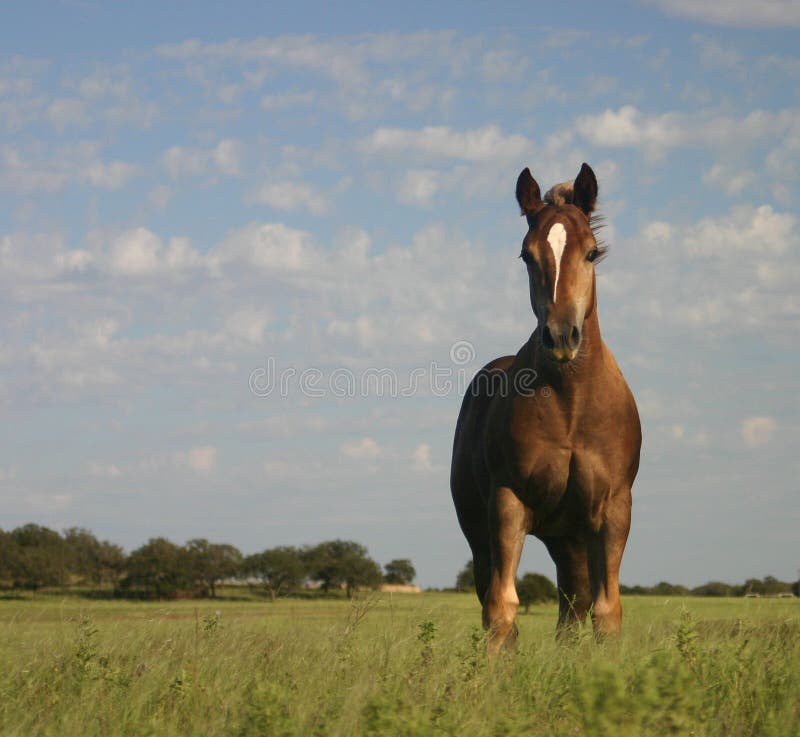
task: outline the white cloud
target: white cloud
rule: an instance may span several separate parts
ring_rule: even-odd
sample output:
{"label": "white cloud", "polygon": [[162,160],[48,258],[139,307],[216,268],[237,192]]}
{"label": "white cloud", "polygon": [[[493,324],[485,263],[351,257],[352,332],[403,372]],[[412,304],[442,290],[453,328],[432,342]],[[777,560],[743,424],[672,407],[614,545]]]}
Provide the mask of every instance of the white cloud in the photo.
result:
{"label": "white cloud", "polygon": [[110,264],[113,271],[117,273],[130,275],[152,273],[158,271],[160,264],[160,257],[163,246],[160,238],[151,231],[142,227],[125,232],[113,240],[110,251]]}
{"label": "white cloud", "polygon": [[703,181],[707,184],[717,187],[729,195],[739,195],[743,193],[745,189],[757,181],[757,175],[751,170],[732,167],[726,164],[721,163],[717,163],[703,174]]}
{"label": "white cloud", "polygon": [[64,247],[63,237],[55,234],[42,234],[38,235],[17,233],[5,234],[0,240],[0,275],[10,276],[17,281],[22,275],[31,278],[38,278],[51,276],[56,270],[55,261],[59,253],[63,253]]}
{"label": "white cloud", "polygon": [[775,212],[770,205],[763,205],[754,209],[749,207],[739,208],[733,211],[733,217],[723,219],[715,218],[706,218],[687,230],[684,239],[686,251],[690,256],[715,257],[724,257],[733,253],[746,254],[760,261],[764,261],[772,255],[786,253],[798,240],[798,219],[794,214]]}
{"label": "white cloud", "polygon": [[120,161],[112,161],[107,163],[96,161],[87,167],[84,173],[85,178],[93,185],[108,190],[118,190],[125,186],[130,179],[141,174],[142,168],[138,165]]}
{"label": "white cloud", "polygon": [[783,28],[800,27],[800,5],[794,0],[711,0],[701,3],[690,0],[648,0],[662,10],[672,15],[717,25],[737,27],[748,29],[761,28]]}
{"label": "white cloud", "polygon": [[[792,123],[785,137],[777,142],[766,158],[765,165],[767,173],[772,177],[773,181],[793,191],[800,176],[800,115],[798,115]],[[784,201],[790,201],[792,197],[778,197]]]}
{"label": "white cloud", "polygon": [[56,233],[42,233],[36,234],[12,233],[0,237],[0,278],[7,277],[6,288],[12,290],[23,286],[25,282],[52,279],[62,276],[68,276],[72,273],[84,271],[94,260],[93,255],[84,249],[67,249],[63,235]]}
{"label": "white cloud", "polygon": [[778,72],[792,78],[800,77],[800,57],[780,54],[770,54],[759,59],[758,66],[759,70],[770,72]]}
{"label": "white cloud", "polygon": [[292,181],[268,182],[250,193],[246,198],[247,203],[266,205],[276,210],[309,212],[314,215],[322,215],[330,210],[330,203],[328,197],[323,193],[304,183]]}
{"label": "white cloud", "polygon": [[[231,269],[241,278],[254,268],[277,275],[295,274],[310,278],[328,256],[313,246],[311,234],[277,223],[254,223],[232,232],[205,254],[198,252],[187,237],[172,237],[166,242],[156,233],[142,226],[117,233],[94,231],[88,235],[90,250],[67,248],[62,235],[45,233],[36,235],[14,233],[0,236],[0,266],[12,289],[32,280],[68,279],[70,274],[85,271],[91,267],[102,273],[146,280],[160,275],[202,272],[208,277],[219,276],[224,270]],[[363,261],[368,242],[358,236],[341,249],[341,262],[328,265],[340,271]]]}
{"label": "white cloud", "polygon": [[767,445],[770,441],[774,433],[777,426],[775,419],[768,416],[753,416],[745,419],[741,422],[741,431],[742,437],[746,445],[751,448],[761,447]]}
{"label": "white cloud", "polygon": [[783,136],[797,123],[800,113],[793,109],[777,111],[754,110],[740,117],[704,114],[691,114],[675,111],[657,114],[645,114],[633,105],[626,105],[616,110],[608,109],[601,113],[579,116],[575,125],[576,131],[593,145],[616,148],[628,147],[643,149],[650,157],[660,157],[670,149],[689,146],[704,146],[726,150],[733,148],[737,150],[757,144],[763,145]]}
{"label": "white cloud", "polygon": [[341,454],[349,458],[359,460],[372,460],[382,455],[382,449],[374,439],[366,437],[358,441],[353,441],[345,443],[341,446]]}
{"label": "white cloud", "polygon": [[272,111],[284,110],[290,108],[312,105],[318,97],[314,91],[306,91],[304,92],[291,92],[276,94],[270,94],[263,96],[260,102],[260,107],[265,110]]}
{"label": "white cloud", "polygon": [[105,267],[112,273],[127,276],[145,276],[168,272],[174,272],[197,267],[208,267],[207,259],[194,250],[189,239],[181,237],[171,238],[166,248],[161,238],[155,233],[144,227],[139,227],[119,234],[110,241]]}
{"label": "white cloud", "polygon": [[800,305],[796,296],[796,285],[800,277],[800,267],[788,255],[800,251],[800,220],[792,213],[775,211],[770,205],[757,207],[739,206],[717,217],[707,217],[693,224],[681,225],[655,222],[645,227],[627,247],[649,270],[646,279],[634,264],[612,263],[603,274],[603,290],[608,293],[617,281],[626,288],[614,296],[644,320],[706,337],[757,331],[760,338],[783,343],[800,325]]}
{"label": "white cloud", "polygon": [[92,254],[88,251],[84,249],[65,249],[56,255],[54,262],[59,271],[64,272],[81,272],[86,270],[92,263],[94,259]]}
{"label": "white cloud", "polygon": [[416,471],[425,472],[429,472],[434,469],[431,457],[431,449],[430,445],[426,443],[422,443],[416,447],[412,455],[412,465]]}
{"label": "white cloud", "polygon": [[217,144],[212,153],[212,157],[214,162],[221,173],[227,176],[238,176],[240,172],[241,157],[243,153],[243,147],[241,143],[232,139],[223,139]]}
{"label": "white cloud", "polygon": [[490,50],[483,54],[481,61],[481,73],[484,79],[491,83],[500,83],[518,81],[524,74],[528,65],[527,58],[511,50]]}
{"label": "white cloud", "polygon": [[424,170],[413,170],[406,173],[402,178],[398,187],[398,197],[403,203],[427,207],[431,204],[440,187],[440,180],[441,174],[434,170],[426,169]]}
{"label": "white cloud", "polygon": [[174,145],[163,154],[162,160],[167,172],[171,178],[178,178],[184,176],[197,176],[203,174],[207,169],[210,159],[210,152],[194,148],[188,148]]}
{"label": "white cloud", "polygon": [[218,452],[216,447],[208,445],[204,446],[194,447],[184,452],[177,453],[175,457],[176,463],[179,467],[185,467],[199,475],[206,476],[211,474],[216,469]]}
{"label": "white cloud", "polygon": [[242,309],[235,312],[226,319],[226,327],[229,333],[235,336],[252,343],[257,344],[262,342],[264,335],[264,331],[270,320],[269,313],[263,309]]}
{"label": "white cloud", "polygon": [[114,464],[107,464],[93,461],[87,464],[87,474],[96,478],[112,479],[122,477],[122,471]]}
{"label": "white cloud", "polygon": [[155,52],[164,58],[181,60],[190,64],[195,72],[198,64],[219,66],[224,63],[247,64],[249,68],[265,69],[283,68],[304,70],[325,76],[344,86],[353,87],[366,85],[370,78],[370,65],[426,60],[430,64],[437,64],[452,70],[463,66],[469,59],[476,43],[461,38],[452,32],[421,31],[410,33],[376,33],[334,38],[309,35],[262,37],[249,40],[232,39],[218,43],[205,43],[195,40],[162,45]]}
{"label": "white cloud", "polygon": [[501,159],[520,159],[532,150],[532,143],[524,136],[517,134],[505,135],[497,125],[490,125],[480,128],[458,131],[448,127],[426,127],[419,130],[382,127],[378,128],[368,137],[360,142],[359,147],[362,152],[369,154],[383,154],[397,156],[413,153],[429,157],[470,161],[491,161]]}
{"label": "white cloud", "polygon": [[104,120],[114,125],[130,125],[147,129],[154,123],[158,114],[158,105],[151,99],[142,99],[137,92],[137,77],[135,71],[128,66],[124,65],[104,65],[71,85],[85,102],[91,113],[91,118]]}
{"label": "white cloud", "polygon": [[185,177],[192,177],[204,175],[210,171],[215,171],[226,176],[234,177],[240,175],[240,167],[243,148],[241,143],[233,139],[222,139],[213,149],[207,149],[194,147],[174,146],[165,151],[162,157],[163,164],[169,176],[174,179]]}
{"label": "white cloud", "polygon": [[94,186],[110,190],[120,189],[132,178],[142,173],[140,165],[117,160],[104,162],[99,158],[100,149],[96,143],[81,142],[50,149],[42,144],[33,145],[26,151],[8,144],[0,148],[0,187],[16,193],[33,194],[39,192],[54,193],[63,189],[72,182],[86,182]]}
{"label": "white cloud", "polygon": [[453,89],[443,89],[431,84],[412,81],[405,77],[392,77],[384,80],[355,103],[349,106],[349,110],[354,118],[364,117],[383,107],[383,101],[388,98],[391,102],[402,104],[412,111],[417,113],[427,110],[436,104],[443,109],[447,109],[451,106],[455,93]]}
{"label": "white cloud", "polygon": [[32,374],[41,381],[40,390],[45,395],[61,398],[83,394],[97,395],[106,389],[118,386],[122,380],[122,373],[118,372],[117,367],[124,373],[126,366],[115,366],[112,355],[116,347],[113,337],[118,325],[114,320],[98,319],[78,325],[67,335],[56,334],[31,346],[26,352],[33,369]]}
{"label": "white cloud", "polygon": [[60,98],[52,101],[47,108],[45,115],[48,121],[57,131],[62,132],[68,127],[72,125],[82,125],[87,121],[86,114],[85,105],[82,100],[73,98]]}
{"label": "white cloud", "polygon": [[259,224],[255,223],[230,233],[210,254],[211,263],[216,267],[227,264],[237,263],[273,271],[298,271],[315,268],[318,262],[315,250],[311,244],[311,238],[308,233],[277,223]]}
{"label": "white cloud", "polygon": [[699,50],[701,63],[707,67],[718,68],[738,73],[744,69],[744,61],[741,53],[729,44],[724,44],[715,38],[710,38],[696,33],[691,40],[696,44]]}
{"label": "white cloud", "polygon": [[673,424],[669,429],[669,433],[672,439],[678,442],[687,443],[696,447],[701,448],[707,447],[711,439],[709,433],[705,431],[698,431],[689,436],[686,426],[682,424]]}
{"label": "white cloud", "polygon": [[205,44],[195,40],[186,41],[176,44],[168,44],[158,47],[157,53],[166,58],[212,62],[227,61],[270,63],[309,69],[326,74],[342,82],[354,82],[364,79],[361,60],[353,47],[349,49],[340,43],[330,42],[308,36],[287,36],[275,38],[261,38],[245,41],[234,39],[220,43]]}
{"label": "white cloud", "polygon": [[156,210],[160,212],[164,211],[172,198],[174,193],[167,185],[158,185],[150,191],[148,198],[149,204]]}
{"label": "white cloud", "polygon": [[192,247],[190,239],[183,237],[173,237],[170,240],[161,263],[160,267],[172,271],[179,271],[191,268],[207,266],[207,259],[199,253]]}
{"label": "white cloud", "polygon": [[28,194],[40,191],[52,193],[61,190],[68,181],[70,173],[67,163],[59,159],[46,161],[28,159],[17,147],[7,144],[0,147],[0,187],[6,190]]}
{"label": "white cloud", "polygon": [[77,83],[77,90],[82,97],[88,100],[94,100],[106,97],[121,99],[129,98],[133,94],[130,76],[130,70],[124,66],[105,66],[96,70],[91,74],[84,77]]}

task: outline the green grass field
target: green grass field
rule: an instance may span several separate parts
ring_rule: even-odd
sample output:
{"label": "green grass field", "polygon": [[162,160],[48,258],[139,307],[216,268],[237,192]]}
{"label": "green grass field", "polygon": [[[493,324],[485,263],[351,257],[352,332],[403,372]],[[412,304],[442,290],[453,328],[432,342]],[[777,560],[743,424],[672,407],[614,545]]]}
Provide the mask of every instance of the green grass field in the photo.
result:
{"label": "green grass field", "polygon": [[489,662],[484,655],[478,603],[474,596],[456,594],[382,595],[364,600],[311,600],[127,603],[47,596],[26,600],[0,600],[0,735],[88,737],[92,735],[229,735],[282,737],[292,735],[699,735],[800,735],[800,603],[795,600],[625,598],[624,634],[620,641],[597,646],[587,629],[568,645],[554,642],[555,606],[538,606],[519,618],[520,636],[516,650]]}

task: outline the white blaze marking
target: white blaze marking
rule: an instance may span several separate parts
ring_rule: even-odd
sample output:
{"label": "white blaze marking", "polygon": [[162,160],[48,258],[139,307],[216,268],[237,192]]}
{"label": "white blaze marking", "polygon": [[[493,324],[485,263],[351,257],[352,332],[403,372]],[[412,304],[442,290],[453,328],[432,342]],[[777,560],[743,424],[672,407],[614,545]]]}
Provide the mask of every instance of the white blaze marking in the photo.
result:
{"label": "white blaze marking", "polygon": [[548,234],[547,239],[553,253],[555,261],[555,278],[553,290],[553,301],[556,302],[557,286],[559,278],[561,261],[566,243],[567,235],[564,226],[560,223],[556,223],[551,228]]}

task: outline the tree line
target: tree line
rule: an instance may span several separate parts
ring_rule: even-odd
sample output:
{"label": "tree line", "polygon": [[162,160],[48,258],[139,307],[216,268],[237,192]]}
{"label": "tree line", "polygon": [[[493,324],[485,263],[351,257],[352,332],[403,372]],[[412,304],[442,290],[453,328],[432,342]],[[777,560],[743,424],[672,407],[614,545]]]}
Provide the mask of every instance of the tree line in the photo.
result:
{"label": "tree line", "polygon": [[743,584],[734,584],[718,581],[710,581],[699,586],[690,588],[677,584],[662,582],[650,587],[638,586],[620,586],[621,594],[638,595],[682,596],[723,597],[794,595],[800,597],[800,580],[793,582],[781,581],[772,576],[767,576],[761,579],[753,578],[747,579]]}
{"label": "tree line", "polygon": [[[620,585],[620,593],[627,595],[734,597],[752,595],[759,596],[800,595],[800,580],[793,582],[781,581],[772,576],[767,576],[762,579],[750,578],[742,584],[730,584],[718,581],[711,581],[699,586],[692,588],[666,582],[662,582],[650,587],[637,585],[633,586]],[[557,598],[557,590],[547,578],[538,574],[526,574],[517,582],[518,594],[523,605],[528,601],[545,601]],[[473,561],[468,561],[456,577],[456,591],[474,591],[474,578]],[[548,582],[552,588],[547,587]],[[521,591],[521,586],[526,590]]]}
{"label": "tree line", "polygon": [[301,547],[287,546],[273,547],[251,555],[243,555],[234,545],[214,543],[198,538],[180,546],[163,537],[153,538],[127,555],[119,545],[98,539],[87,529],[71,528],[61,533],[35,524],[27,524],[7,532],[0,529],[0,587],[36,591],[43,588],[75,588],[109,591],[121,597],[164,599],[183,597],[216,597],[219,583],[233,581],[260,587],[273,599],[305,587],[314,587],[324,592],[342,588],[350,597],[357,588],[376,588],[385,583],[410,584],[417,575],[410,559],[395,559],[386,564],[383,569],[371,558],[363,544],[345,540],[334,540]]}
{"label": "tree line", "polygon": [[[119,545],[99,540],[88,530],[75,527],[61,533],[35,524],[27,524],[7,532],[0,529],[0,588],[36,591],[43,588],[74,588],[79,590],[102,591],[120,597],[163,599],[182,597],[216,597],[218,586],[224,582],[234,582],[258,588],[272,599],[315,588],[323,593],[343,589],[349,597],[359,588],[377,588],[384,584],[411,584],[417,575],[410,559],[394,559],[381,568],[369,555],[366,547],[354,541],[334,540],[303,546],[278,546],[245,556],[233,545],[210,542],[202,538],[193,539],[180,546],[163,537],[153,538],[127,555]],[[761,580],[752,578],[739,585],[713,581],[694,588],[663,582],[650,587],[621,585],[621,593],[632,595],[689,596],[800,595],[800,581],[786,582],[767,576]],[[526,573],[516,582],[520,603],[527,609],[531,604],[557,600],[557,587],[543,574]],[[455,591],[474,591],[474,571],[470,560],[456,576]]]}

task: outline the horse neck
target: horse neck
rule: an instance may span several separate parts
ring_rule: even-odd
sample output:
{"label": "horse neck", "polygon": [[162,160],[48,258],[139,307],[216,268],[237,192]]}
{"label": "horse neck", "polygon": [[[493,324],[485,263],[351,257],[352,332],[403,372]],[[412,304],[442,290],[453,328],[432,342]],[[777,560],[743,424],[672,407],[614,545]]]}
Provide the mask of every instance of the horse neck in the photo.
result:
{"label": "horse neck", "polygon": [[562,387],[566,389],[574,388],[597,377],[599,364],[603,362],[603,344],[599,325],[596,296],[593,292],[592,302],[583,324],[581,345],[578,356],[571,362],[564,364],[557,363],[545,353],[542,347],[538,328],[529,342],[531,349],[527,353],[525,363],[533,368],[539,377],[554,388]]}

